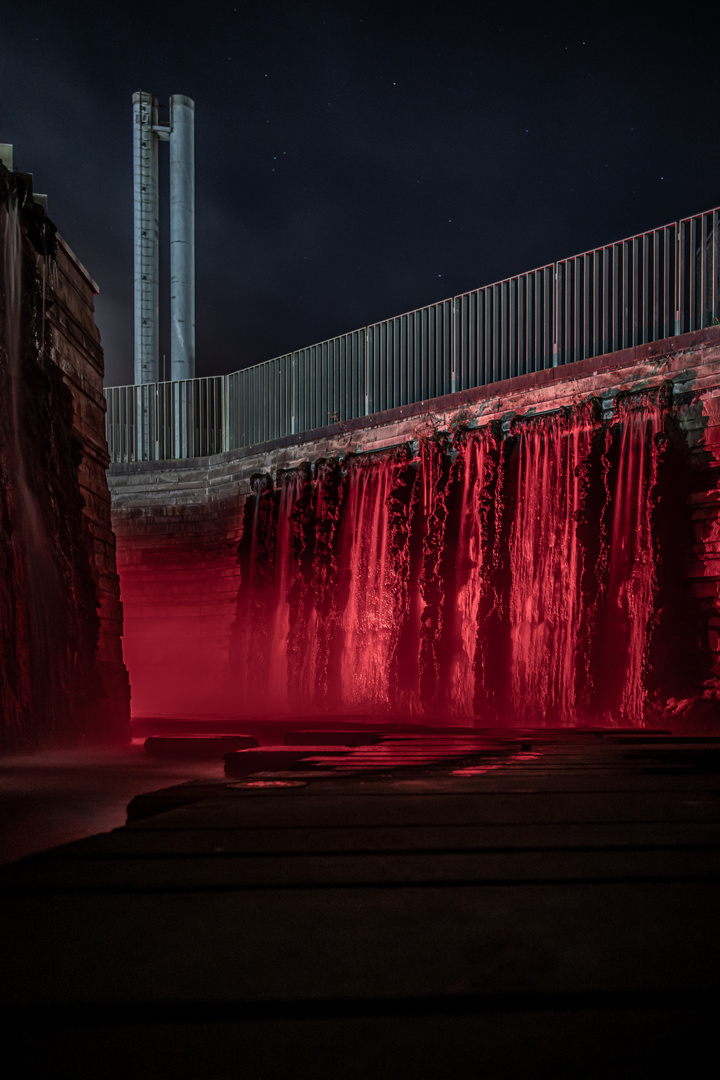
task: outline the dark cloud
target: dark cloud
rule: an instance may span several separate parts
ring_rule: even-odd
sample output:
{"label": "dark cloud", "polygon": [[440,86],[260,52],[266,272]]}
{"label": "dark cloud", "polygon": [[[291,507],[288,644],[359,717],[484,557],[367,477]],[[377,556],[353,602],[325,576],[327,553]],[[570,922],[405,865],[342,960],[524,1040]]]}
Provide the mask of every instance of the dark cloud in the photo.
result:
{"label": "dark cloud", "polygon": [[170,93],[185,93],[196,100],[197,200],[198,372],[227,371],[719,203],[714,64],[698,48],[717,39],[717,17],[700,21],[686,5],[671,27],[632,8],[470,4],[282,3],[258,6],[209,1],[201,5],[27,4],[4,16],[0,44],[0,139],[14,143],[18,166],[34,173],[61,231],[101,286],[98,308],[110,384],[132,378],[132,196],[131,93],[150,89],[165,107]]}

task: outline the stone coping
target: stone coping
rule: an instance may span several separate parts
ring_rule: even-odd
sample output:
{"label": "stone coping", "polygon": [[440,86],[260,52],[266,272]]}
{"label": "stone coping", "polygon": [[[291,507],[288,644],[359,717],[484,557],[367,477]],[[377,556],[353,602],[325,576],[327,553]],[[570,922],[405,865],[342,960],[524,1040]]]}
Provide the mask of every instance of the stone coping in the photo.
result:
{"label": "stone coping", "polygon": [[192,458],[110,464],[108,474],[110,479],[135,474],[195,470],[235,462],[295,446],[299,446],[408,420],[419,416],[456,410],[499,397],[504,397],[553,384],[571,381],[640,364],[708,344],[720,344],[720,325],[661,340],[488,384],[357,418],[217,454]]}

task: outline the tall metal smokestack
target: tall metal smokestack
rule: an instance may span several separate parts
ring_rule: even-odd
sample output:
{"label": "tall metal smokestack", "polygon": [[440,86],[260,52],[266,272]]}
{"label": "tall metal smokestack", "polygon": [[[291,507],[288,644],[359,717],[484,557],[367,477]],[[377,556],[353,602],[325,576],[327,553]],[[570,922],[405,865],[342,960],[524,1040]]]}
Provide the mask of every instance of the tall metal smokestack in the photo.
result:
{"label": "tall metal smokestack", "polygon": [[134,222],[135,299],[135,329],[134,374],[136,384],[157,381],[159,372],[159,332],[158,323],[159,275],[158,169],[157,102],[152,94],[140,91],[133,94]]}
{"label": "tall metal smokestack", "polygon": [[195,378],[195,236],[194,213],[194,101],[183,95],[173,95],[170,99],[170,226],[171,326],[171,379],[176,380]]}

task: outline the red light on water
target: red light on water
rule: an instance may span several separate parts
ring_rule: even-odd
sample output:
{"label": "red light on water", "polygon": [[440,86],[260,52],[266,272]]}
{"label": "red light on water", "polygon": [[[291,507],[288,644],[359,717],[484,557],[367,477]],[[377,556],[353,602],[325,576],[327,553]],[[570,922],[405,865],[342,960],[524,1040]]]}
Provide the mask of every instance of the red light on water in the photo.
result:
{"label": "red light on water", "polygon": [[230,783],[225,785],[228,789],[257,789],[294,788],[307,786],[307,782],[303,780],[263,779],[250,780]]}
{"label": "red light on water", "polygon": [[542,755],[538,753],[517,753],[509,756],[508,758],[498,762],[490,763],[484,763],[454,770],[450,775],[462,777],[472,777],[486,774],[490,772],[505,769],[519,762],[527,762],[539,759]]}
{"label": "red light on water", "polygon": [[645,668],[657,603],[652,508],[657,495],[656,438],[664,420],[661,405],[650,397],[618,405],[612,424],[601,424],[588,407],[516,422],[508,439],[488,428],[464,433],[450,453],[437,442],[422,443],[416,458],[404,451],[322,463],[313,475],[297,472],[257,491],[246,506],[239,567],[217,562],[217,546],[197,544],[172,565],[135,565],[128,556],[122,584],[126,616],[126,651],[136,711],[291,716],[334,714],[405,720],[429,716],[442,723],[519,724],[640,723],[646,698]]}

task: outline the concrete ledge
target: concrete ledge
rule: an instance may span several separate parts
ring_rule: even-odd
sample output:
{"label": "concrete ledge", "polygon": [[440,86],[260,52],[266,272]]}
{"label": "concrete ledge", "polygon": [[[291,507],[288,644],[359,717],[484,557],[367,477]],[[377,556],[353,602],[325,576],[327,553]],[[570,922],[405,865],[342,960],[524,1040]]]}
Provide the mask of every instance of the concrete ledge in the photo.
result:
{"label": "concrete ledge", "polygon": [[[551,387],[603,374],[618,374],[627,369],[676,355],[706,345],[720,345],[720,325],[559,366],[411,404],[214,455],[179,460],[149,461],[109,465],[108,475],[111,483],[115,478],[185,470],[189,472],[209,470],[230,462],[243,462],[250,458],[280,450],[343,437],[353,433],[371,430],[433,414],[449,412],[485,403],[502,402],[514,395],[526,393],[540,387]],[[690,378],[686,388],[693,386]]]}

